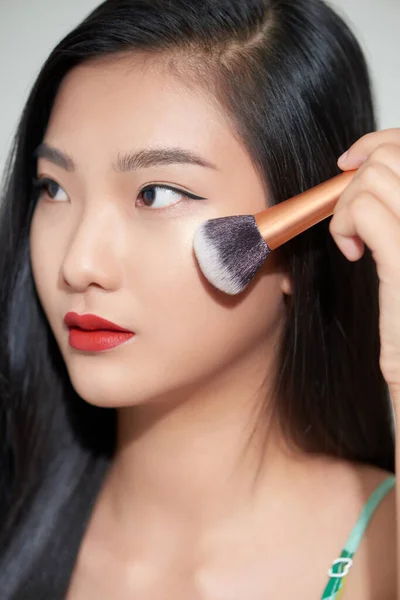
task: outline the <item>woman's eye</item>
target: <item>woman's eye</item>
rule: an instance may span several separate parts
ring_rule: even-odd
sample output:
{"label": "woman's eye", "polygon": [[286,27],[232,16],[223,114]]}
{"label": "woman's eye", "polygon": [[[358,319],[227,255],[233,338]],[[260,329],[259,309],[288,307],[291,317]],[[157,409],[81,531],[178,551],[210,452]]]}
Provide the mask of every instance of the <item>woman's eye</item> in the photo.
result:
{"label": "woman's eye", "polygon": [[[60,186],[53,180],[49,178],[34,178],[33,183],[34,187],[39,190],[40,195],[44,191],[52,200],[59,201],[68,201],[68,196]],[[58,193],[59,197],[56,197]]]}
{"label": "woman's eye", "polygon": [[[159,209],[179,203],[182,199],[203,200],[205,198],[188,193],[181,190],[172,188],[165,185],[150,185],[140,191],[139,198],[139,206],[143,206],[150,208]],[[33,185],[39,192],[39,196],[44,191],[48,197],[57,202],[68,201],[69,199],[66,193],[57,182],[49,178],[33,178]]]}
{"label": "woman's eye", "polygon": [[139,205],[157,209],[179,203],[181,198],[186,198],[191,197],[190,195],[166,186],[154,185],[144,188],[139,195]]}

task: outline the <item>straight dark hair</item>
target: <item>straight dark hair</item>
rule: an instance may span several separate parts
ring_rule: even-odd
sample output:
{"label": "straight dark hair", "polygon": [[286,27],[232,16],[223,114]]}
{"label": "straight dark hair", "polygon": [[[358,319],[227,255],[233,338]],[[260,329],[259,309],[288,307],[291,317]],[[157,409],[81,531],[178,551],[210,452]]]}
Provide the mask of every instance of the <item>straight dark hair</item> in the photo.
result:
{"label": "straight dark hair", "polygon": [[[193,83],[207,87],[224,108],[262,178],[271,203],[277,203],[339,173],[336,160],[357,138],[376,129],[368,71],[361,49],[344,21],[321,0],[106,0],[57,45],[42,68],[24,108],[7,165],[0,219],[0,324],[3,342],[0,346],[0,594],[2,600],[64,599],[84,530],[115,447],[116,410],[95,407],[83,401],[72,388],[62,357],[38,300],[32,276],[29,252],[29,230],[36,198],[31,181],[37,169],[32,154],[43,138],[58,89],[67,73],[81,63],[99,57],[141,52],[165,61],[172,70]],[[367,463],[394,472],[394,433],[388,388],[379,369],[378,278],[369,248],[357,263],[349,263],[335,245],[325,221],[286,244],[279,251],[293,280],[293,294],[287,305],[287,322],[280,348],[274,410],[290,442],[302,450]]]}

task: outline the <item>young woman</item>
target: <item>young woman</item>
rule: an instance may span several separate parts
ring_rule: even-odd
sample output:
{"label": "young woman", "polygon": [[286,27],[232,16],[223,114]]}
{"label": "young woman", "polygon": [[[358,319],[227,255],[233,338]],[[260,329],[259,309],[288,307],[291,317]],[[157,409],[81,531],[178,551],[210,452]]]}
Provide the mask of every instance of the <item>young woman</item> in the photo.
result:
{"label": "young woman", "polygon": [[[294,599],[391,600],[396,598],[396,531],[394,415],[400,414],[400,130],[376,132],[368,74],[361,50],[344,22],[321,0],[107,0],[60,42],[45,63],[26,104],[9,161],[0,222],[1,331],[0,360],[0,587],[2,600],[235,600]],[[231,298],[211,288],[197,265],[191,244],[199,224],[213,217],[255,213],[352,167],[359,171],[339,200],[333,216],[294,239],[269,257],[251,287]]]}

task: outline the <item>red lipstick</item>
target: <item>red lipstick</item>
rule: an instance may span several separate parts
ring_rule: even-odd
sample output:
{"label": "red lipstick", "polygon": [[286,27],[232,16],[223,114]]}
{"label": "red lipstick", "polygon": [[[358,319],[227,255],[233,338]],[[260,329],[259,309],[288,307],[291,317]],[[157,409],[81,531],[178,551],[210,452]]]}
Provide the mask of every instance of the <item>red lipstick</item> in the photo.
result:
{"label": "red lipstick", "polygon": [[71,347],[78,350],[92,352],[97,352],[107,350],[115,347],[127,341],[133,337],[135,333],[119,326],[112,322],[92,314],[79,315],[74,312],[68,312],[64,318],[64,323],[69,329],[69,343]]}

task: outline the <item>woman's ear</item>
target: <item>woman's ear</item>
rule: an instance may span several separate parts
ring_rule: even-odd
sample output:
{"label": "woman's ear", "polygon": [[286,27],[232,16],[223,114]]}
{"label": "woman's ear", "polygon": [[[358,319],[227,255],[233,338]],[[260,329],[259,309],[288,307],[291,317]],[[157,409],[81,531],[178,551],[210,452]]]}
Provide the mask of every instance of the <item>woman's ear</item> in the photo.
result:
{"label": "woman's ear", "polygon": [[292,295],[292,282],[290,277],[289,274],[284,274],[282,275],[281,284],[281,288],[282,292],[286,295]]}

